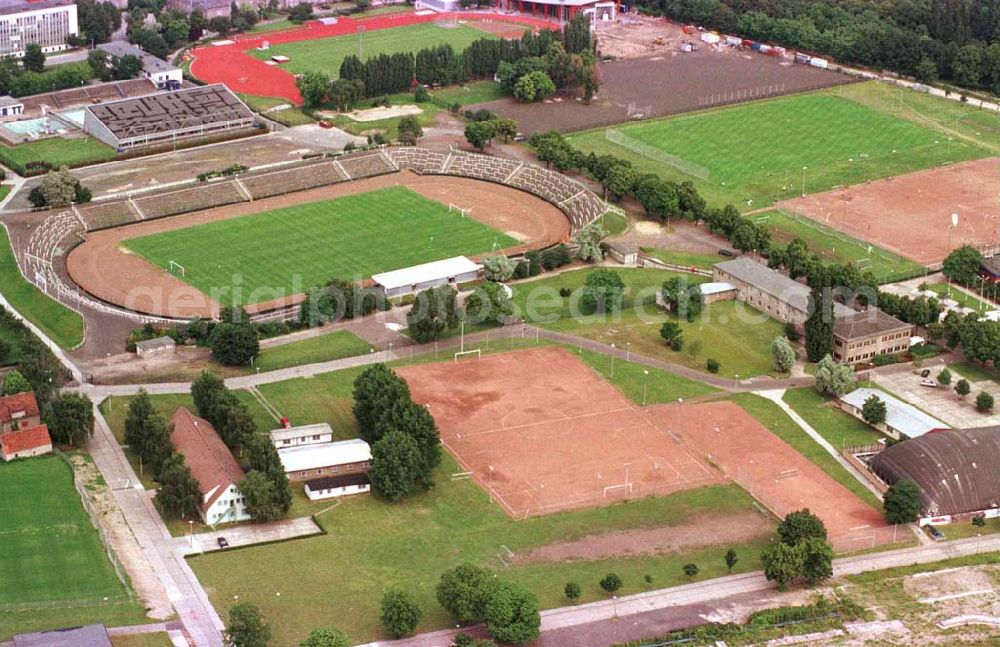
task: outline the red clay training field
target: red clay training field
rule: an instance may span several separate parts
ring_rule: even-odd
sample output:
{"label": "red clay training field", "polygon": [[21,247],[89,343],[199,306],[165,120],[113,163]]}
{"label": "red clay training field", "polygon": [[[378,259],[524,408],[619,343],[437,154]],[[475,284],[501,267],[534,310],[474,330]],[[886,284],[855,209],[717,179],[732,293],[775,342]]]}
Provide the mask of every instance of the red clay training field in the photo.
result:
{"label": "red clay training field", "polygon": [[[967,244],[979,247],[1000,245],[1000,205],[997,200],[997,188],[1000,184],[1000,159],[988,158],[919,172],[785,201],[777,206],[796,213],[925,265],[941,263],[952,248]],[[959,213],[958,228],[951,229],[951,213]]]}
{"label": "red clay training field", "polygon": [[285,98],[299,106],[304,102],[297,89],[294,76],[277,66],[273,66],[246,54],[246,50],[259,47],[264,41],[275,44],[327,38],[352,34],[362,26],[367,32],[447,19],[474,20],[492,19],[538,28],[557,28],[556,24],[539,19],[493,13],[461,12],[449,13],[421,12],[422,16],[410,13],[360,19],[340,16],[336,24],[326,25],[320,22],[310,22],[298,28],[265,33],[259,36],[236,38],[230,44],[210,45],[192,50],[191,74],[207,83],[224,83],[235,92],[253,95]]}
{"label": "red clay training field", "polygon": [[395,370],[409,385],[414,401],[428,405],[440,431],[443,444],[510,516],[520,518],[680,491],[734,480],[778,517],[807,506],[826,523],[834,547],[845,552],[891,541],[881,514],[769,431],[734,402],[636,406],[569,351],[554,346],[449,362],[402,367]]}

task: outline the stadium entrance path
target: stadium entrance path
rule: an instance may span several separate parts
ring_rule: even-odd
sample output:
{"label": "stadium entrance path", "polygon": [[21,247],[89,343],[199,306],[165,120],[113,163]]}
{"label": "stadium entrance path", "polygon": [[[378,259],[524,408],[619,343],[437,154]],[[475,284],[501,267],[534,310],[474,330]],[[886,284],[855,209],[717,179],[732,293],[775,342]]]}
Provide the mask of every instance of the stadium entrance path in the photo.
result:
{"label": "stadium entrance path", "polygon": [[[712,579],[685,585],[590,603],[548,610],[541,613],[541,636],[536,644],[540,647],[597,647],[624,640],[633,640],[656,635],[674,629],[703,623],[705,619],[694,611],[710,602],[715,607],[739,600],[765,602],[764,606],[772,606],[776,595],[774,585],[766,580],[761,571]],[[877,553],[835,559],[833,564],[834,578],[884,569],[930,563],[963,556],[1000,551],[1000,536],[993,535],[913,547]],[[419,635],[408,639],[370,643],[361,647],[439,647],[460,631],[483,635],[481,626],[473,629],[451,629]],[[616,629],[611,641],[600,632]]]}

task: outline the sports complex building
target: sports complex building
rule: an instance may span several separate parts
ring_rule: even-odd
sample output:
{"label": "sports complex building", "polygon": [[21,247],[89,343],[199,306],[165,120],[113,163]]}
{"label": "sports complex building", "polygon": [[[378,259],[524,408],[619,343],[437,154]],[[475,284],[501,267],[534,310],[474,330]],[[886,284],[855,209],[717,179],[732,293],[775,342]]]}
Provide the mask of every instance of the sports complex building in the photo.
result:
{"label": "sports complex building", "polygon": [[592,20],[596,21],[605,20],[614,20],[618,15],[620,8],[620,0],[608,1],[586,0],[496,0],[496,6],[500,9],[506,11],[514,11],[526,15],[549,18],[561,21],[570,21],[579,13],[590,15]]}

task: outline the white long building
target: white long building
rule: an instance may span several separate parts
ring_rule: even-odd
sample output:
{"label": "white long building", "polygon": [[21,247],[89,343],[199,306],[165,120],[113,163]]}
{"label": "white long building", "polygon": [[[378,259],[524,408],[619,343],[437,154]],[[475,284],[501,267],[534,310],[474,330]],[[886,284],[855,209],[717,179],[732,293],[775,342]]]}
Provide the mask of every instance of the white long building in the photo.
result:
{"label": "white long building", "polygon": [[21,57],[29,44],[39,44],[45,53],[58,52],[69,48],[68,40],[71,36],[79,36],[77,9],[74,0],[3,0],[0,4],[0,57],[12,56]]}

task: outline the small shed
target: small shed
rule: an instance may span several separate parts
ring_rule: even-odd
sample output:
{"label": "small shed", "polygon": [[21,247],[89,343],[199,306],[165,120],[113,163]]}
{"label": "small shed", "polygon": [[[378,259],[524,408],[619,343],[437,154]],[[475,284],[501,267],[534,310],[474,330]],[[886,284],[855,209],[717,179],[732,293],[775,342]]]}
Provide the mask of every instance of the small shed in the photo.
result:
{"label": "small shed", "polygon": [[450,258],[373,275],[372,278],[378,291],[387,297],[398,297],[417,293],[426,289],[447,285],[455,285],[476,280],[483,267],[464,256]]}
{"label": "small shed", "polygon": [[174,353],[176,348],[176,343],[174,339],[168,336],[163,336],[155,338],[136,342],[136,352],[138,356],[143,358],[160,354]]}
{"label": "small shed", "polygon": [[609,256],[615,261],[624,265],[634,266],[638,263],[639,248],[633,244],[621,241],[606,242],[606,246]]}
{"label": "small shed", "polygon": [[333,432],[331,426],[325,422],[314,424],[283,428],[270,431],[270,436],[272,443],[276,449],[304,445],[313,445],[333,442]]}
{"label": "small shed", "polygon": [[0,96],[0,118],[7,117],[19,116],[23,114],[24,104],[18,100],[8,95]]}
{"label": "small shed", "polygon": [[366,493],[370,491],[370,483],[368,475],[364,473],[354,473],[320,478],[307,481],[304,487],[304,492],[309,499],[313,501],[355,494]]}
{"label": "small shed", "polygon": [[702,298],[703,304],[710,304],[719,301],[736,299],[737,293],[737,288],[732,284],[725,282],[709,282],[700,284],[698,288]]}

